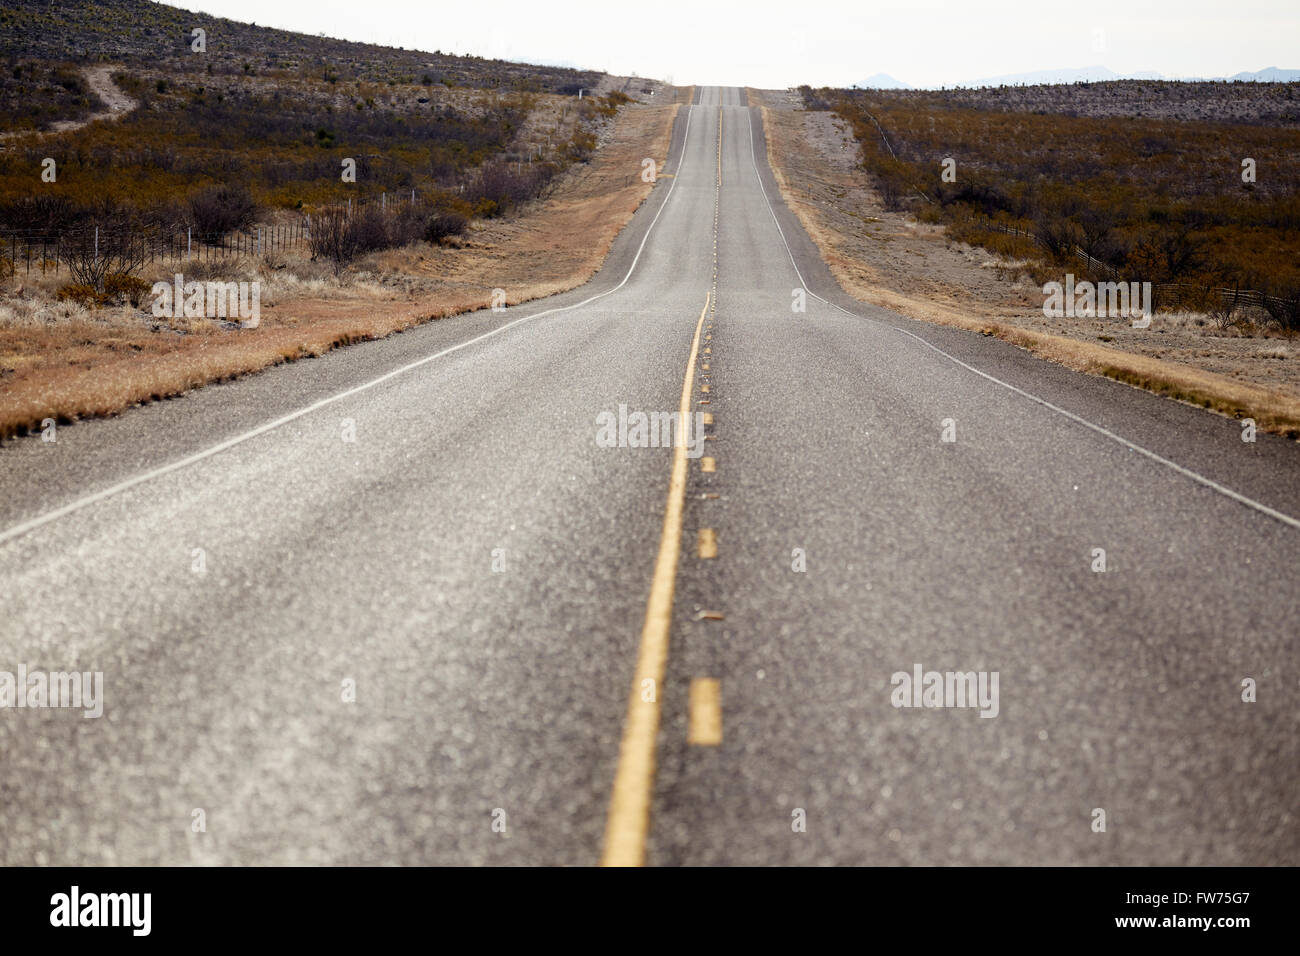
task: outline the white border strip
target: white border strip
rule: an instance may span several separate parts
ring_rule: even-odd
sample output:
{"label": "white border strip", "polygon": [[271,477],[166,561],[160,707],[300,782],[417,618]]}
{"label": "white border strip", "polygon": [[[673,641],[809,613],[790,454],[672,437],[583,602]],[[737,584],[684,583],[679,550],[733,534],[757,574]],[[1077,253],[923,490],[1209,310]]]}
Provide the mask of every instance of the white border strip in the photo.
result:
{"label": "white border strip", "polygon": [[[1065,417],[1082,426],[1152,460],[1205,487],[1258,512],[1293,528],[1300,529],[1300,519],[1287,515],[1155,453],[1099,425],[1095,424],[1044,399],[986,373],[944,351],[913,332],[884,323],[880,323],[915,340],[961,367]],[[878,321],[856,314],[818,295],[809,289],[798,267],[764,186],[757,166],[751,108],[746,108],[750,132],[751,160],[759,186],[786,251],[803,288],[814,298],[850,316],[868,321]]]}
{"label": "white border strip", "polygon": [[630,280],[653,229],[672,196],[686,158],[694,106],[687,104],[688,116],[678,165],[666,195],[645,233],[627,273],[616,286],[573,305],[553,308],[522,317],[468,340],[390,371],[374,379],[326,398],[186,457],[124,480],[0,532],[0,546],[31,531],[133,487],[189,466],[307,415],[322,408],[358,394],[443,357],[486,340],[520,324],[549,315],[578,309],[618,291]]}

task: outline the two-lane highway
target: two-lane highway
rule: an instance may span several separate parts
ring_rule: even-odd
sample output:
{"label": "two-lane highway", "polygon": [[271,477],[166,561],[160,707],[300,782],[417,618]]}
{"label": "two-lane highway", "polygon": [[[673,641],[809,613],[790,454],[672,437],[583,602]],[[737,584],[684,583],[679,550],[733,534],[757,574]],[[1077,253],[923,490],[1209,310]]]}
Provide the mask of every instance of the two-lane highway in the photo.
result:
{"label": "two-lane highway", "polygon": [[[768,169],[760,115],[741,90],[706,88],[678,118],[668,170],[590,285],[550,301],[467,316],[194,394],[0,449],[0,671],[103,671],[104,717],[56,709],[0,709],[0,863],[595,863],[617,838],[650,863],[1295,863],[1300,849],[1294,795],[1300,774],[1297,644],[1300,460],[1295,445],[1266,436],[1245,445],[1235,423],[1119,385],[1050,366],[998,341],[910,322],[846,298],[783,203]],[[679,411],[708,415],[702,451],[606,446],[597,439],[601,413]],[[996,707],[897,707],[895,673],[998,673]],[[644,682],[658,654],[667,663],[648,694]]]}

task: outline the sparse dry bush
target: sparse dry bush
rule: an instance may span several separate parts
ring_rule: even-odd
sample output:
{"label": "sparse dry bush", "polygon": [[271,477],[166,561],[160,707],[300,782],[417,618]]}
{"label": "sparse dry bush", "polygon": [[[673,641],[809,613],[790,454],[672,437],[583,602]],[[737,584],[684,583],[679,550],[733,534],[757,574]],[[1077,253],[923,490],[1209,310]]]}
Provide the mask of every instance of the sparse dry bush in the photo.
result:
{"label": "sparse dry bush", "polygon": [[1264,301],[1264,306],[1272,320],[1282,329],[1288,332],[1300,332],[1300,286],[1289,286],[1278,283],[1273,285]]}
{"label": "sparse dry bush", "polygon": [[[1225,277],[1257,276],[1254,287],[1300,288],[1300,261],[1294,254],[1294,235],[1300,227],[1300,171],[1290,159],[1300,147],[1300,115],[1293,105],[1272,116],[1273,127],[1230,105],[1232,99],[1286,106],[1288,84],[1202,84],[1220,115],[1176,120],[1160,103],[1189,103],[1183,83],[1160,84],[1082,84],[1076,87],[1025,87],[972,91],[803,91],[807,108],[833,108],[851,127],[861,146],[862,166],[876,178],[884,202],[892,208],[912,207],[924,221],[947,223],[951,237],[977,243],[1007,258],[1029,258],[1083,271],[1079,251],[1134,279],[1154,282],[1159,300],[1172,306],[1187,297],[1186,289]],[[1137,101],[1158,105],[1146,114],[1117,121],[1096,88],[1122,96],[1128,110]],[[1266,182],[1242,184],[1240,157],[1251,156],[1271,171]],[[941,180],[944,158],[956,158],[956,182]],[[1028,224],[1034,240],[1003,233]],[[898,157],[883,145],[878,121]],[[1284,294],[1274,311],[1287,312]],[[1222,122],[1226,115],[1250,122]]]}
{"label": "sparse dry bush", "polygon": [[121,304],[128,304],[135,308],[139,308],[145,296],[150,292],[152,284],[137,276],[117,273],[106,276],[103,285],[103,294],[111,301],[115,301]]}
{"label": "sparse dry bush", "polygon": [[344,208],[332,207],[321,211],[314,219],[311,232],[310,245],[313,260],[321,258],[329,262],[336,276],[360,253],[357,243],[357,237],[351,226],[350,217]]}
{"label": "sparse dry bush", "polygon": [[61,253],[75,284],[89,286],[100,292],[104,291],[106,278],[113,275],[132,275],[141,268],[147,256],[147,250],[136,234],[127,227],[112,231],[79,230],[62,238]]}
{"label": "sparse dry bush", "polygon": [[435,209],[428,217],[425,223],[423,238],[428,242],[437,243],[447,238],[463,235],[468,226],[468,216],[464,213],[452,208]]}
{"label": "sparse dry bush", "polygon": [[190,197],[188,204],[189,210],[188,220],[197,234],[206,238],[216,238],[239,229],[247,228],[253,223],[256,211],[256,205],[248,189],[239,185],[223,185],[207,188]]}
{"label": "sparse dry bush", "polygon": [[87,308],[95,308],[108,304],[108,296],[103,292],[98,290],[92,285],[84,283],[70,283],[58,288],[56,295],[57,300],[61,302],[71,302],[79,304]]}

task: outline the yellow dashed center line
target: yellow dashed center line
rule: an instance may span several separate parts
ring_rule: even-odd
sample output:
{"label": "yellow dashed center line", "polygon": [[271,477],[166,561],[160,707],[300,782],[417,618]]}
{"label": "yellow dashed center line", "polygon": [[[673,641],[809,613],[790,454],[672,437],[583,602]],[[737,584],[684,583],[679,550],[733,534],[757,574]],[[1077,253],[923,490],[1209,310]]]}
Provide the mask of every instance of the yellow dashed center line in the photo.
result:
{"label": "yellow dashed center line", "polygon": [[[720,680],[712,678],[694,678],[689,687],[688,744],[700,746],[719,746],[722,740],[722,717]],[[714,269],[714,300],[710,308],[712,316],[717,310],[716,281],[718,264],[717,243],[717,222],[720,210],[722,108],[719,112],[718,168],[718,190],[715,194]],[[716,559],[718,554],[717,532],[712,528],[700,528],[697,533],[697,554],[700,559]],[[716,459],[706,456],[700,459],[700,468],[702,473],[715,473],[717,469]],[[701,611],[696,620],[723,621],[724,615],[717,611]],[[711,394],[711,382],[705,377],[700,386],[701,394]],[[711,343],[713,324],[711,319],[705,330],[704,342]],[[711,413],[703,413],[703,423],[710,426],[715,421]],[[710,373],[712,360],[702,363],[702,373]],[[717,494],[704,493],[701,498],[707,500],[719,498]],[[711,347],[705,346],[703,355],[711,357]],[[714,435],[705,435],[706,442],[716,440]],[[710,398],[701,398],[699,404],[709,404]]]}
{"label": "yellow dashed center line", "polygon": [[[660,717],[659,697],[667,660],[676,574],[680,555],[684,500],[688,474],[685,444],[674,447],[673,464],[659,549],[644,621],[636,671],[630,694],[605,834],[602,866],[639,866],[643,864],[655,770],[656,742]],[[688,416],[701,331],[711,296],[710,292],[696,326],[681,395],[680,410],[683,422]]]}
{"label": "yellow dashed center line", "polygon": [[688,743],[693,745],[714,746],[720,745],[722,740],[722,720],[720,680],[712,678],[696,678],[691,681],[689,693],[689,718]]}
{"label": "yellow dashed center line", "polygon": [[[674,448],[673,463],[658,553],[642,630],[637,665],[629,697],[605,832],[601,863],[605,866],[641,866],[644,862],[655,774],[657,737],[661,716],[660,696],[667,661],[677,569],[680,558],[685,494],[688,477],[688,461],[684,442]],[[705,335],[705,320],[715,306],[717,267],[717,227],[722,175],[722,110],[719,106],[713,265],[713,281],[695,328],[680,399],[680,414],[683,422],[689,417],[701,340],[711,341],[712,334]],[[717,680],[692,680],[690,695],[691,742],[717,745],[721,740],[720,686]],[[717,556],[716,536],[711,529],[700,530],[697,544],[701,558]],[[716,471],[713,458],[701,458],[702,471]],[[722,619],[719,612],[704,612],[707,619]],[[712,416],[705,413],[705,424],[713,423]],[[702,384],[701,392],[709,393],[709,384]],[[698,403],[709,404],[706,397]]]}

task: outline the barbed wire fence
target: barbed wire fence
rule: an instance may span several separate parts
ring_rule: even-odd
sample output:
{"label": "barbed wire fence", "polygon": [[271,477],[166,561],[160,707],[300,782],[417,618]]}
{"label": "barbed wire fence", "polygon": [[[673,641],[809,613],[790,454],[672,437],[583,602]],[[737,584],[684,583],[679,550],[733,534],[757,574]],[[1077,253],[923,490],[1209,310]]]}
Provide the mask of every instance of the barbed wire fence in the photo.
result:
{"label": "barbed wire fence", "polygon": [[[1152,289],[1157,296],[1162,295],[1179,302],[1185,295],[1210,293],[1218,297],[1221,308],[1230,312],[1246,308],[1254,308],[1275,316],[1295,307],[1294,299],[1267,294],[1258,290],[1216,287],[1207,288],[1188,283],[1152,283]],[[1074,245],[1073,256],[1092,274],[1104,276],[1108,281],[1121,281],[1121,271],[1112,265],[1091,255],[1080,246]],[[1037,244],[1043,245],[1042,239],[1029,230],[981,218],[978,227],[1005,234],[1023,237]]]}
{"label": "barbed wire fence", "polygon": [[[87,259],[118,257],[139,267],[166,261],[190,261],[207,262],[269,255],[279,252],[311,250],[312,214],[302,214],[295,221],[258,225],[222,233],[201,233],[190,227],[169,230],[118,227],[110,224],[77,227],[57,232],[28,229],[0,229],[0,273],[22,276],[72,273],[72,268]],[[426,199],[416,189],[394,195],[383,191],[379,196],[351,199],[319,207],[318,213],[331,209],[343,210],[348,214],[378,207],[382,214],[396,216],[430,207]]]}

